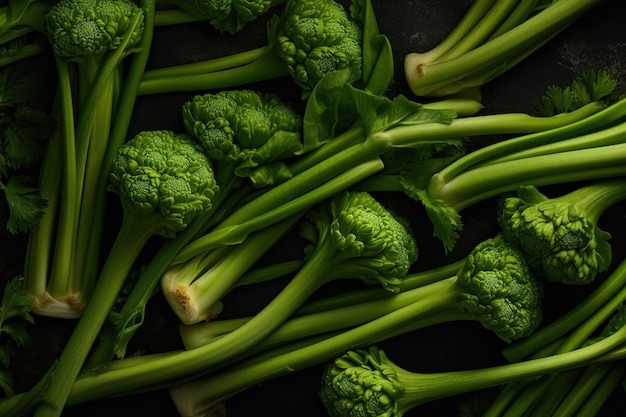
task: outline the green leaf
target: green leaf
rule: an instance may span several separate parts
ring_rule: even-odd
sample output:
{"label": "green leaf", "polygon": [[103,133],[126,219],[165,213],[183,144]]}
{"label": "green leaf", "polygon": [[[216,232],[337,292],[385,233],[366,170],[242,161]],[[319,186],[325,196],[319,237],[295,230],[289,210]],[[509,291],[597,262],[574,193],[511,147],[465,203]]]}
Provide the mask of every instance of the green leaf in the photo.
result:
{"label": "green leaf", "polygon": [[375,94],[380,95],[384,94],[392,81],[394,76],[394,61],[392,47],[388,38],[379,32],[379,28],[372,5],[370,0],[354,0],[350,8],[351,13],[353,18],[361,22],[363,26],[362,65],[362,78],[365,89]]}
{"label": "green leaf", "polygon": [[11,116],[7,118],[2,130],[3,142],[3,146],[8,165],[13,169],[18,169],[26,167],[39,159],[43,153],[46,141],[52,133],[52,128],[53,124],[48,116],[42,111],[26,106],[18,106]]}
{"label": "green leaf", "polygon": [[407,190],[413,189],[411,193],[407,192],[409,196],[417,201],[421,202],[424,207],[426,212],[434,227],[433,236],[441,240],[445,250],[447,254],[452,250],[459,237],[459,231],[463,230],[463,225],[460,214],[454,209],[446,204],[443,200],[437,199],[431,199],[428,194],[424,189],[413,188],[409,182],[405,184]]}
{"label": "green leaf", "polygon": [[48,204],[47,201],[40,196],[37,189],[29,185],[30,181],[26,176],[18,175],[11,178],[5,183],[0,182],[0,188],[4,191],[9,210],[10,215],[6,226],[8,231],[13,234],[20,232],[27,232],[35,229],[38,225]]}
{"label": "green leaf", "polygon": [[316,84],[308,99],[303,117],[303,153],[317,148],[335,137],[359,119],[354,103],[354,95],[345,87],[359,79],[359,73],[352,67],[347,69],[334,71],[327,74]]}

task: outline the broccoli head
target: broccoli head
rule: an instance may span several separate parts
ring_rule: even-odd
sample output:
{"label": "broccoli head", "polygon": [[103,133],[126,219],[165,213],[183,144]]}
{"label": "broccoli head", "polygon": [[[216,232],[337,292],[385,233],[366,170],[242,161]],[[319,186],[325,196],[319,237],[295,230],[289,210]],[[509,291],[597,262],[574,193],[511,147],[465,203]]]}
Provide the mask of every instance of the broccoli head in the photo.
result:
{"label": "broccoli head", "polygon": [[468,256],[463,266],[456,276],[461,308],[470,315],[476,316],[484,327],[494,332],[497,336],[506,341],[514,340],[528,336],[536,330],[542,319],[541,301],[543,293],[543,285],[532,273],[522,252],[507,241],[501,233],[478,244]]}
{"label": "broccoli head", "polygon": [[156,233],[171,238],[175,233],[184,229],[190,221],[211,207],[212,198],[218,190],[214,177],[210,162],[193,139],[185,134],[177,134],[171,131],[142,131],[120,148],[113,161],[109,189],[119,195],[125,212],[131,212],[143,217],[153,216],[155,220]]}
{"label": "broccoli head", "polygon": [[593,184],[559,197],[549,198],[530,185],[518,188],[518,195],[505,198],[500,203],[498,220],[506,238],[520,247],[527,257],[532,270],[550,281],[568,284],[585,284],[593,281],[597,274],[608,269],[612,256],[609,242],[610,234],[602,230],[596,225],[601,214],[608,206],[625,197],[624,190],[626,186],[617,182],[607,182],[598,184]]}
{"label": "broccoli head", "polygon": [[368,193],[345,191],[332,198],[326,205],[308,213],[308,222],[302,223],[301,235],[311,243],[307,250],[309,254],[327,245],[333,247],[337,254],[334,259],[338,260],[337,268],[334,272],[338,278],[357,278],[369,284],[379,283],[388,290],[397,291],[397,286],[408,272],[411,265],[417,258],[417,246],[409,226],[405,220],[390,211]]}
{"label": "broccoli head", "polygon": [[[71,60],[79,60],[83,57],[100,56],[123,46],[124,50],[130,50],[140,42],[143,30],[143,11],[130,0],[62,0],[52,6],[46,16],[47,31],[55,53],[59,56]],[[139,18],[139,25],[134,21]]]}
{"label": "broccoli head", "polygon": [[332,0],[297,0],[287,2],[282,15],[278,31],[277,44],[278,54],[286,63],[291,76],[305,90],[311,90],[322,77],[329,72],[361,65],[362,28],[355,21],[351,19],[342,5]]}
{"label": "broccoli head", "polygon": [[353,350],[328,363],[323,373],[320,396],[328,412],[331,417],[353,416],[366,417],[383,417],[402,416],[398,409],[398,397],[403,389],[396,377],[394,367],[387,365],[391,362],[382,351],[375,347],[365,350]]}
{"label": "broccoli head", "polygon": [[[276,95],[249,90],[232,90],[195,96],[183,105],[183,120],[187,132],[198,139],[216,166],[218,178],[226,170],[233,170],[236,175],[250,178],[258,186],[270,185],[265,181],[258,182],[262,178],[269,178],[258,175],[262,166],[264,173],[266,168],[278,165],[283,166],[279,161],[292,156],[302,148],[301,137],[301,117],[294,109],[279,99]],[[280,178],[274,180],[278,182],[290,175],[285,167]]]}
{"label": "broccoli head", "polygon": [[196,6],[201,13],[208,17],[210,24],[218,30],[232,34],[239,32],[246,24],[254,20],[268,11],[269,9],[277,1],[267,0],[195,0]]}

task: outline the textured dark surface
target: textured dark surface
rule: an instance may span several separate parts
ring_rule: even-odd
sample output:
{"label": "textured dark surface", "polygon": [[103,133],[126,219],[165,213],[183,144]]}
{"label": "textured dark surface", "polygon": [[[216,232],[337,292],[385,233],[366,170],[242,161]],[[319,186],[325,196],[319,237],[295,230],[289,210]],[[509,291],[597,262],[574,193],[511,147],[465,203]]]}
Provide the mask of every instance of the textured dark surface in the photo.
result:
{"label": "textured dark surface", "polygon": [[[622,0],[611,0],[591,11],[521,64],[483,88],[484,113],[532,111],[547,87],[553,84],[564,86],[583,71],[589,69],[607,69],[619,82],[619,91],[626,93],[626,32],[623,28],[626,12]],[[470,323],[456,323],[434,327],[395,338],[380,344],[397,363],[413,371],[430,372],[467,369],[504,363],[499,353],[504,344],[478,325]],[[402,59],[410,51],[425,51],[439,42],[462,15],[470,1],[439,0],[399,1],[373,0],[381,31],[389,37],[394,50],[397,75],[391,94],[408,93],[402,73]],[[264,20],[252,24],[236,38],[216,33],[203,23],[156,29],[154,53],[149,65],[157,67],[213,57],[265,44]],[[228,416],[235,417],[257,415],[261,411],[274,416],[320,416],[326,415],[316,395],[319,387],[320,366],[266,383],[240,394],[227,402]],[[415,222],[421,254],[416,268],[425,269],[461,258],[478,242],[492,235],[495,229],[495,201],[487,201],[463,211],[465,229],[455,250],[446,257],[440,244],[431,238],[432,228],[424,219],[421,207],[402,197],[381,196],[381,200]],[[35,381],[60,350],[71,329],[71,322],[37,317],[32,341],[20,354],[16,377],[19,387],[25,388]],[[177,416],[166,390],[68,408],[64,416]],[[145,324],[133,340],[131,348],[150,353],[178,348],[177,321],[163,300],[158,295],[149,306]],[[181,130],[180,107],[193,93],[141,97],[138,101],[130,134],[146,129],[164,129]],[[609,210],[601,219],[601,227],[613,234],[614,264],[626,256],[624,229],[626,222],[626,205],[619,204]],[[580,288],[547,287],[546,320],[561,315],[590,290]],[[272,289],[265,293],[236,292],[226,299],[226,315],[236,315],[253,311],[270,297]],[[1,272],[5,278],[19,273],[23,239],[2,235],[2,255]],[[417,408],[406,416],[456,416],[458,406],[468,395],[436,401]],[[297,88],[285,88],[289,81],[282,80],[251,85],[257,89],[279,92],[284,99],[301,107]],[[623,415],[626,399],[623,389],[618,389],[599,415],[608,417]],[[278,256],[284,248],[278,247],[274,253]],[[481,140],[477,138],[474,145],[482,146]],[[332,286],[323,291],[333,292]]]}

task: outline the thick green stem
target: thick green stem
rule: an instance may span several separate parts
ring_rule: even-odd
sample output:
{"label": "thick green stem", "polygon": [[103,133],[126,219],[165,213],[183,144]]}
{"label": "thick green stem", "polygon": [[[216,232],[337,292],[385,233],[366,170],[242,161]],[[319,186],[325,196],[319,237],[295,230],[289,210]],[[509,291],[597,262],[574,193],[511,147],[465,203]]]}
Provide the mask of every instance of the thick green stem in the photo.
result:
{"label": "thick green stem", "polygon": [[[601,0],[574,0],[566,2],[555,2],[520,24],[505,33],[501,34],[480,46],[453,59],[424,65],[419,59],[419,54],[408,54],[405,58],[405,75],[410,88],[418,96],[438,95],[438,90],[467,77],[468,73],[478,73],[483,72],[501,63],[502,73],[509,67],[507,61],[532,47],[539,47],[549,39],[554,37],[575,20],[589,9],[597,4]],[[446,91],[447,95],[452,92]]]}
{"label": "thick green stem", "polygon": [[125,216],[118,235],[97,282],[93,292],[93,298],[87,305],[70,338],[67,342],[58,360],[58,367],[46,392],[47,401],[37,408],[34,417],[45,417],[60,416],[72,387],[95,340],[136,258],[147,241],[153,235],[152,228],[142,217]]}
{"label": "thick green stem", "polygon": [[250,320],[239,328],[207,345],[195,349],[175,353],[158,358],[154,361],[142,362],[136,365],[103,372],[88,378],[99,387],[95,390],[84,384],[86,391],[74,398],[92,395],[106,396],[128,392],[147,386],[164,383],[217,369],[257,345],[283,322],[318,288],[331,280],[344,278],[339,272],[345,260],[340,260],[333,244],[320,242],[318,248],[299,272],[283,289],[277,296]]}
{"label": "thick green stem", "polygon": [[172,308],[183,324],[189,325],[209,319],[216,303],[234,286],[239,278],[250,268],[280,239],[289,231],[301,216],[301,213],[251,234],[241,244],[237,245],[225,256],[199,276],[190,276],[178,274],[165,274],[161,282],[163,293]]}
{"label": "thick green stem", "polygon": [[241,242],[248,234],[288,217],[316,204],[347,188],[383,168],[382,161],[378,158],[367,160],[362,158],[360,154],[370,158],[374,155],[367,145],[356,150],[351,148],[338,155],[321,163],[317,167],[323,166],[328,169],[310,169],[282,183],[262,194],[230,215],[207,234],[193,241],[182,250],[174,260],[173,264],[184,262],[204,251],[228,244],[236,244]]}
{"label": "thick green stem", "polygon": [[289,74],[287,67],[281,60],[272,48],[268,48],[266,52],[262,54],[255,61],[236,67],[213,72],[189,75],[183,75],[149,78],[142,80],[138,93],[140,95],[146,95],[173,92],[222,89],[288,76]]}
{"label": "thick green stem", "polygon": [[142,80],[174,78],[188,76],[194,76],[226,70],[250,64],[260,58],[265,54],[270,53],[268,45],[250,50],[208,60],[192,63],[154,69],[146,71],[143,75]]}
{"label": "thick green stem", "polygon": [[[303,338],[352,327],[363,324],[388,313],[431,296],[443,293],[450,293],[450,286],[455,287],[456,277],[449,277],[424,286],[392,294],[387,291],[376,299],[355,303],[351,303],[308,314],[299,314],[285,322],[263,341],[264,348],[280,345]],[[253,318],[251,317],[197,324],[193,326],[181,326],[180,333],[186,348],[193,349],[212,342],[215,338],[233,331]],[[463,316],[460,312],[459,316],[454,318],[461,320]]]}
{"label": "thick green stem", "polygon": [[626,143],[588,149],[584,149],[539,156],[481,166],[462,173],[448,181],[443,180],[437,173],[431,178],[427,190],[430,198],[441,200],[458,211],[473,204],[517,189],[518,186],[531,184],[538,187],[548,185],[614,177],[626,175],[626,166],[623,162],[626,155]]}
{"label": "thick green stem", "polygon": [[399,401],[399,409],[405,411],[420,405],[434,400],[477,390],[501,385],[511,382],[549,374],[575,368],[589,364],[606,353],[623,345],[626,339],[626,326],[614,334],[597,343],[572,351],[543,358],[527,360],[526,361],[487,368],[429,374],[418,374],[397,368],[399,382],[407,389]]}

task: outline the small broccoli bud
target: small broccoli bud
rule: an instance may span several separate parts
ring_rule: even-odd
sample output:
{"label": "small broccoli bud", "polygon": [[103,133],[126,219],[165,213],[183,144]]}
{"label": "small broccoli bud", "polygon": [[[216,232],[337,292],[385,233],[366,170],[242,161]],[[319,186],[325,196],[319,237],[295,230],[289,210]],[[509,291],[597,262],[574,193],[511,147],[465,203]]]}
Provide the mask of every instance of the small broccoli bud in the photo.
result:
{"label": "small broccoli bud", "polygon": [[83,56],[103,55],[122,46],[125,38],[129,39],[125,47],[130,50],[139,43],[143,30],[143,25],[134,25],[133,20],[137,17],[143,20],[143,11],[130,0],[62,0],[50,8],[46,17],[47,31],[52,45],[56,54],[67,59],[76,60]]}
{"label": "small broccoli bud", "polygon": [[[418,250],[412,232],[404,220],[396,216],[369,194],[365,192],[344,192],[332,198],[327,207],[309,212],[309,221],[302,225],[302,236],[314,245],[319,244],[327,233],[340,255],[341,259],[350,259],[344,271],[338,269],[337,273],[344,273],[346,278],[358,278],[367,283],[374,284],[379,283],[391,291],[397,291],[397,286],[408,272],[411,265],[417,258]],[[311,246],[308,250],[312,252],[315,246]]]}
{"label": "small broccoli bud", "polygon": [[345,9],[340,4],[330,0],[318,1],[300,0],[287,3],[283,12],[277,39],[279,56],[287,63],[290,74],[299,85],[305,90],[311,90],[323,76],[329,72],[361,65],[361,53],[362,29],[356,22],[351,19]]}
{"label": "small broccoli bud", "polygon": [[199,150],[198,146],[189,136],[168,131],[145,131],[138,134],[119,150],[113,161],[109,189],[119,195],[125,208],[142,215],[155,215],[155,218],[162,218],[155,233],[171,238],[177,232],[182,230],[199,214],[211,207],[211,201],[217,189],[210,163],[206,156]]}
{"label": "small broccoli bud", "polygon": [[211,25],[218,30],[232,34],[239,32],[246,24],[265,14],[274,3],[270,0],[195,0],[198,10],[207,16]]}
{"label": "small broccoli bud", "polygon": [[478,244],[468,256],[467,260],[457,275],[461,307],[466,312],[477,316],[484,327],[492,331],[499,337],[507,342],[528,336],[536,330],[542,319],[541,301],[543,294],[543,285],[531,272],[522,252],[506,241],[503,235],[499,235]]}
{"label": "small broccoli bud", "polygon": [[320,397],[331,417],[354,416],[371,417],[389,417],[402,415],[398,408],[398,397],[403,393],[403,388],[397,379],[395,370],[384,352],[375,347],[371,347],[367,350],[360,350],[350,351],[326,365],[322,378],[322,387],[320,391]]}
{"label": "small broccoli bud", "polygon": [[591,282],[599,272],[605,271],[611,263],[611,248],[608,242],[610,234],[601,230],[596,224],[601,213],[609,206],[620,199],[624,198],[624,185],[616,183],[609,189],[602,189],[602,184],[586,187],[556,198],[549,198],[531,186],[520,187],[516,197],[509,197],[500,202],[498,220],[507,239],[519,246],[526,255],[533,270],[550,281],[568,284],[585,284]]}
{"label": "small broccoli bud", "polygon": [[[241,176],[252,176],[261,167],[292,156],[302,148],[301,137],[301,116],[274,94],[266,94],[250,90],[231,90],[211,94],[197,95],[183,105],[183,120],[187,132],[198,139],[211,159],[223,169],[234,170],[235,174]],[[273,180],[269,178],[255,185],[262,186]],[[254,179],[258,179],[260,175],[255,175]],[[289,175],[287,170],[282,175]]]}

